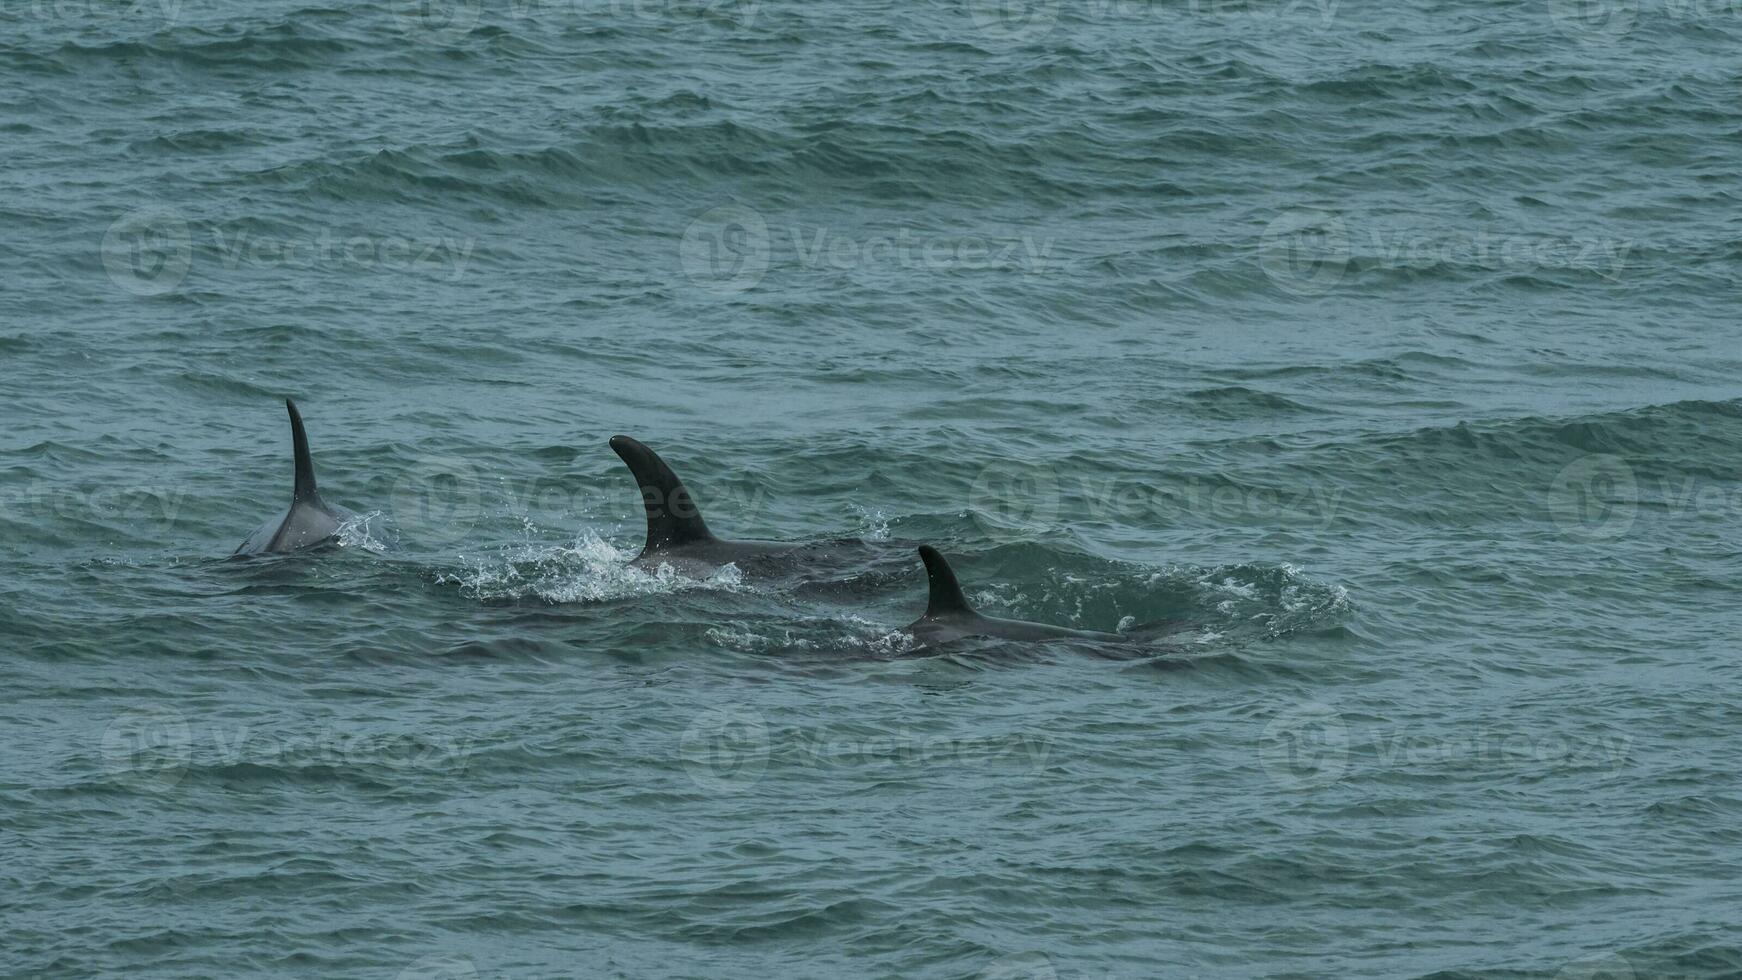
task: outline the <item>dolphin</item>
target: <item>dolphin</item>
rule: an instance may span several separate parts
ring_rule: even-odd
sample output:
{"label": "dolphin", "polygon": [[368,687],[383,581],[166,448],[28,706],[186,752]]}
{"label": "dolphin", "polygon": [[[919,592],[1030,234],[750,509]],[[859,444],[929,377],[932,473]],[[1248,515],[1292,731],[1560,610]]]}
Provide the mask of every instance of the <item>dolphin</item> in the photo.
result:
{"label": "dolphin", "polygon": [[797,555],[812,547],[801,543],[719,539],[710,531],[688,489],[659,455],[632,437],[617,434],[609,443],[633,474],[639,486],[648,526],[645,546],[631,564],[652,570],[663,564],[687,575],[706,575],[727,564],[738,564],[741,571],[745,561],[787,555]]}
{"label": "dolphin", "polygon": [[1118,633],[1082,630],[1024,621],[988,617],[975,612],[968,603],[952,569],[941,553],[931,546],[921,545],[918,551],[927,571],[929,588],[928,606],[922,616],[902,629],[926,647],[933,647],[971,637],[1031,642],[1053,640],[1090,640],[1104,642],[1131,643],[1131,637]]}
{"label": "dolphin", "polygon": [[234,556],[289,552],[323,543],[334,537],[341,524],[355,519],[357,515],[346,508],[326,503],[318,492],[304,425],[294,401],[286,399],[292,434],[295,472],[293,498],[290,506],[283,514],[259,525],[235,551]]}

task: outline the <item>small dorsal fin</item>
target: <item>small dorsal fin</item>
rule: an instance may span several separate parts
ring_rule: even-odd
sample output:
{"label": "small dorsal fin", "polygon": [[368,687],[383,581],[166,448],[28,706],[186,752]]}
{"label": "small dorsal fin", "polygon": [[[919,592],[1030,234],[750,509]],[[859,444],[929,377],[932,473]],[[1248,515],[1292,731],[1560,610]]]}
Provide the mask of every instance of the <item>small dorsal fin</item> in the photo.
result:
{"label": "small dorsal fin", "polygon": [[928,574],[929,596],[925,617],[931,618],[949,614],[974,614],[963,593],[952,569],[940,552],[928,545],[921,545],[918,550]]}
{"label": "small dorsal fin", "polygon": [[292,431],[295,474],[293,502],[311,501],[317,498],[317,486],[306,434],[303,423],[297,408],[293,401],[287,398],[286,403]]}
{"label": "small dorsal fin", "polygon": [[635,439],[619,434],[610,440],[610,445],[630,469],[639,486],[647,520],[646,551],[653,551],[678,545],[715,540],[687,489],[667,464],[653,451]]}

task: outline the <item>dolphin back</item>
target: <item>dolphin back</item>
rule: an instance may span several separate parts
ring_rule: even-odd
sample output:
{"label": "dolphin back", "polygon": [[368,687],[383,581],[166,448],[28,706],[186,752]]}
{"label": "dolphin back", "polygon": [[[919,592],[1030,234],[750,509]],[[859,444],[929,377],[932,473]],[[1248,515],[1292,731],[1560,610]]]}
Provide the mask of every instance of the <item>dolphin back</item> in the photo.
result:
{"label": "dolphin back", "polygon": [[295,501],[287,511],[257,527],[233,554],[242,555],[289,552],[322,543],[335,536],[342,524],[355,518],[356,514],[344,508],[325,504],[317,499],[313,501]]}
{"label": "dolphin back", "polygon": [[970,606],[951,567],[941,553],[931,546],[921,545],[918,550],[927,571],[929,591],[928,606],[923,616],[904,629],[927,647],[969,637],[1022,641],[1089,639],[1100,641],[1123,641],[1124,637],[1115,633],[1082,630],[1026,621],[983,616]]}

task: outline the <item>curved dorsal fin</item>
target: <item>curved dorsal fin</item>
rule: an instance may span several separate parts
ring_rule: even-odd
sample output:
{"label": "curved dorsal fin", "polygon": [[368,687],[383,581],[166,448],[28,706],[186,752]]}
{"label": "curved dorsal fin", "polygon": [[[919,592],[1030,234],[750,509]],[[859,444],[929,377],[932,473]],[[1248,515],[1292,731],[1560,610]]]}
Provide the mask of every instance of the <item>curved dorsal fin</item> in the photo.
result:
{"label": "curved dorsal fin", "polygon": [[610,440],[610,445],[630,469],[639,486],[647,518],[647,537],[645,550],[650,551],[688,543],[714,541],[712,535],[687,489],[667,464],[653,451],[635,439],[619,434]]}
{"label": "curved dorsal fin", "polygon": [[286,403],[292,430],[295,476],[293,502],[312,500],[317,497],[317,486],[306,434],[303,423],[297,408],[293,401],[287,398]]}
{"label": "curved dorsal fin", "polygon": [[952,568],[936,549],[927,545],[921,545],[918,550],[927,570],[929,587],[929,598],[925,616],[930,618],[951,614],[974,614],[961,589]]}

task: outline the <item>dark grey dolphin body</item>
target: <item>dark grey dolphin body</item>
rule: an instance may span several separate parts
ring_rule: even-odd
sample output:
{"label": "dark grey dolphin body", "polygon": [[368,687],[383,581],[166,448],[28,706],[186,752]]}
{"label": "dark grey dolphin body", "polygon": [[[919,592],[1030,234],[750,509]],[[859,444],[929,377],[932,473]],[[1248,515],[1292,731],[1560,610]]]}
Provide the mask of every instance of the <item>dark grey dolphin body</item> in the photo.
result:
{"label": "dark grey dolphin body", "polygon": [[304,424],[294,403],[287,398],[286,403],[292,430],[295,472],[293,498],[290,506],[283,514],[260,525],[235,551],[234,555],[248,555],[289,552],[323,543],[333,538],[342,524],[357,517],[346,508],[326,503],[318,492]]}
{"label": "dark grey dolphin body", "polygon": [[802,562],[814,546],[799,543],[719,539],[710,531],[688,489],[658,454],[633,438],[621,434],[610,439],[610,445],[632,472],[640,489],[647,522],[646,545],[632,563],[647,570],[666,565],[683,574],[703,577],[727,564],[735,564],[743,571],[746,562],[790,557]]}
{"label": "dark grey dolphin body", "polygon": [[974,611],[968,603],[953,571],[940,552],[929,546],[920,546],[918,550],[927,570],[929,589],[928,606],[923,616],[902,629],[928,648],[972,637],[1031,642],[1054,640],[1083,640],[1129,643],[1131,639],[1124,634],[1074,629],[1024,621],[984,616]]}

